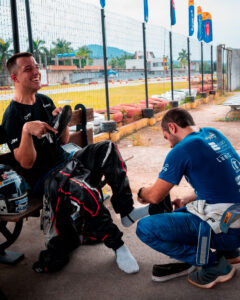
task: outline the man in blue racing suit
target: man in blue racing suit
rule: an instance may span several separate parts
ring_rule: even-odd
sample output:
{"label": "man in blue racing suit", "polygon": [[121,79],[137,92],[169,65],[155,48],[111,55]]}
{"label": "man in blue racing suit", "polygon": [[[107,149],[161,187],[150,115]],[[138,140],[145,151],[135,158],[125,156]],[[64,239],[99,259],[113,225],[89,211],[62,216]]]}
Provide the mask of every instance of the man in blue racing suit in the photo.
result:
{"label": "man in blue racing suit", "polygon": [[[138,193],[138,200],[142,203],[160,203],[173,187],[179,184],[183,175],[193,188],[195,193],[184,199],[177,199],[173,202],[178,209],[172,213],[162,214],[146,217],[138,222],[137,234],[140,239],[152,248],[184,263],[182,269],[180,264],[157,265],[153,266],[153,280],[163,281],[191,272],[188,277],[189,282],[201,288],[210,288],[219,282],[229,281],[234,276],[235,268],[230,263],[240,262],[240,258],[237,249],[240,245],[240,221],[239,217],[240,211],[240,160],[239,156],[225,136],[213,128],[197,128],[191,116],[186,110],[179,108],[168,110],[162,120],[162,127],[164,138],[168,140],[172,149],[168,154],[158,178],[152,186],[141,188]],[[200,270],[194,271],[192,266],[201,266]]]}

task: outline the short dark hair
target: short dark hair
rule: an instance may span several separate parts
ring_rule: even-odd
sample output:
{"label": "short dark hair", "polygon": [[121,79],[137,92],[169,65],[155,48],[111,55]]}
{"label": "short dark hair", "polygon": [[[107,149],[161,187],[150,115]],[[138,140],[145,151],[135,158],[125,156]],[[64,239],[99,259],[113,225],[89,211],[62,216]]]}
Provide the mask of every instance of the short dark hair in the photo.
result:
{"label": "short dark hair", "polygon": [[29,52],[21,52],[17,53],[10,57],[7,62],[7,67],[8,71],[10,74],[14,73],[14,69],[16,68],[17,64],[16,62],[18,58],[23,57],[29,57],[33,56],[33,54]]}
{"label": "short dark hair", "polygon": [[195,123],[190,113],[184,109],[180,108],[172,108],[174,109],[170,109],[163,117],[161,124],[162,129],[165,131],[169,132],[168,123],[176,123],[179,127],[184,128],[188,127],[186,126],[191,126],[195,125]]}

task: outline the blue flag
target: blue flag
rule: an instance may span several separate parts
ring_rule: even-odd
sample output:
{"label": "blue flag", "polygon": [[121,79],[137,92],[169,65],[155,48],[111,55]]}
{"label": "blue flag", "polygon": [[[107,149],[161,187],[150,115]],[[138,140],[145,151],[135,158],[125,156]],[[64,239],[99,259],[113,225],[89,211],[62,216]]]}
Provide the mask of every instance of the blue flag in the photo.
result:
{"label": "blue flag", "polygon": [[145,22],[148,22],[148,0],[144,0],[144,18]]}
{"label": "blue flag", "polygon": [[189,36],[192,36],[194,33],[194,0],[189,0]]}
{"label": "blue flag", "polygon": [[202,20],[202,11],[201,6],[198,6],[197,9],[198,17],[197,15],[198,27],[198,32],[197,37],[199,41],[202,41],[203,37],[203,33]]}
{"label": "blue flag", "polygon": [[103,9],[105,6],[105,0],[100,0],[100,3]]}
{"label": "blue flag", "polygon": [[212,23],[212,18],[211,14],[207,12],[203,12],[202,15],[202,24],[203,38],[204,42],[208,43],[212,41],[213,40]]}
{"label": "blue flag", "polygon": [[175,5],[174,0],[170,0],[170,14],[171,22],[171,26],[176,24],[176,20]]}

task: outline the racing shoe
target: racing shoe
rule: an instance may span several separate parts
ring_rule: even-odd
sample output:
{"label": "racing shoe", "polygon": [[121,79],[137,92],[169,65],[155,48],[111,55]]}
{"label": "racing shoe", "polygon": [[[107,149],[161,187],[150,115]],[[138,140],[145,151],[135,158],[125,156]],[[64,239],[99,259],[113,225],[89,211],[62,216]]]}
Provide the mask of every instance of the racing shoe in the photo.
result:
{"label": "racing shoe", "polygon": [[234,264],[235,266],[239,266],[240,264],[240,253],[239,249],[234,249],[236,250],[228,251],[218,251],[219,256],[224,256],[226,259],[230,264]]}
{"label": "racing shoe", "polygon": [[171,263],[167,264],[153,265],[152,274],[152,280],[158,282],[163,282],[182,276],[187,275],[193,271],[194,271],[196,267],[191,265],[192,264],[184,263]]}
{"label": "racing shoe", "polygon": [[226,282],[232,279],[234,275],[235,271],[235,268],[226,260],[224,256],[223,256],[212,266],[204,266],[198,271],[192,272],[188,277],[188,281],[192,284],[198,287],[208,289],[214,287],[217,283],[221,283]]}

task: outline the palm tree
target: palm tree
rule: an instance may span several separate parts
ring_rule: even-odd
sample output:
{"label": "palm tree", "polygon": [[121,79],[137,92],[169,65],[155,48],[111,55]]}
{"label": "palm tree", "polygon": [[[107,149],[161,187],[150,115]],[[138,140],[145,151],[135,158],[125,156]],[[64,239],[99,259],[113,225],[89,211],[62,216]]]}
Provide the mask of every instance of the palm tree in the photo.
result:
{"label": "palm tree", "polygon": [[11,50],[9,49],[11,45],[11,40],[8,40],[4,42],[4,40],[0,38],[0,71],[2,72],[6,71],[6,62],[9,57],[13,55],[13,50]]}
{"label": "palm tree", "polygon": [[[45,41],[40,39],[37,39],[35,42],[33,39],[33,54],[37,61],[41,66],[42,62],[42,56],[44,56],[45,58],[45,63],[46,65],[46,56],[50,55],[48,49],[43,45],[45,45]],[[30,51],[29,48],[28,51]]]}
{"label": "palm tree", "polygon": [[88,67],[90,56],[92,53],[92,51],[85,46],[81,46],[83,47],[79,47],[77,51],[75,53],[76,55],[81,57],[82,59],[80,61],[80,66],[79,66],[80,68],[85,66],[86,64]]}
{"label": "palm tree", "polygon": [[188,55],[187,51],[184,49],[182,49],[181,52],[180,51],[178,55],[179,55],[178,59],[177,59],[184,68],[185,69],[187,65]]}
{"label": "palm tree", "polygon": [[55,48],[51,49],[52,54],[56,55],[59,54],[69,53],[73,51],[73,48],[69,46],[71,46],[71,42],[67,42],[67,41],[63,39],[59,39],[59,38],[55,41],[57,42],[52,42],[52,43],[54,47]]}
{"label": "palm tree", "polygon": [[[52,43],[54,47],[50,51],[51,56],[56,58],[57,54],[61,54],[73,52],[73,48],[69,46],[71,46],[71,42],[69,42],[63,39],[59,39],[59,38],[54,42],[52,42]],[[67,61],[66,64],[68,65],[70,62],[71,61]],[[65,65],[65,60],[64,63]]]}

